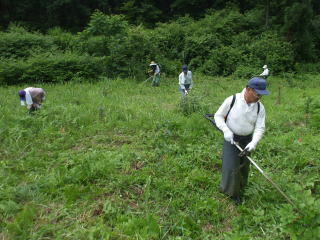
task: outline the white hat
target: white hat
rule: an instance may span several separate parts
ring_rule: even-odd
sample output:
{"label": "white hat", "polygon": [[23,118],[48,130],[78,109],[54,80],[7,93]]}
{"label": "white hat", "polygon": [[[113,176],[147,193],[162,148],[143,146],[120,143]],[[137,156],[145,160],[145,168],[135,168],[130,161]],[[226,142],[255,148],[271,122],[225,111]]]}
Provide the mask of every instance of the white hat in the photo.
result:
{"label": "white hat", "polygon": [[157,65],[154,61],[151,61],[150,65],[148,66],[152,66]]}
{"label": "white hat", "polygon": [[267,67],[267,65],[264,65],[263,68],[266,69]]}

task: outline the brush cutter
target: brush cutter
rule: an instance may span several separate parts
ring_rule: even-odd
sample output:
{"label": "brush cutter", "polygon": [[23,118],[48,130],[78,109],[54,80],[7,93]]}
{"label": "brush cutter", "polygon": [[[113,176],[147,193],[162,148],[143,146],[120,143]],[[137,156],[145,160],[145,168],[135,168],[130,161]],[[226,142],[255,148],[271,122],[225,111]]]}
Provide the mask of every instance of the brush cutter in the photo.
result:
{"label": "brush cutter", "polygon": [[[236,141],[234,144],[238,149],[240,151],[239,155],[240,157],[244,157],[245,156],[258,170],[277,190],[291,205],[295,207],[295,205],[292,201],[278,186],[260,167],[253,161],[251,157],[247,156],[251,153],[246,150],[247,149],[242,149],[238,143]],[[214,114],[205,114],[204,117],[210,121],[219,131],[221,131],[216,125],[215,120],[211,118],[214,117]]]}
{"label": "brush cutter", "polygon": [[152,79],[154,77],[152,76],[151,76],[142,82],[140,83],[142,84]]}

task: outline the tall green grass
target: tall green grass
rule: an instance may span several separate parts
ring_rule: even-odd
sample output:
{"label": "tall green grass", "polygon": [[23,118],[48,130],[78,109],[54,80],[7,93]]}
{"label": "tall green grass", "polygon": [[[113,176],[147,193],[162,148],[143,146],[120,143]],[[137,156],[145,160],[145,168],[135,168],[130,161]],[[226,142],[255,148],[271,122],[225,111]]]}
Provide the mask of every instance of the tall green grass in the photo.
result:
{"label": "tall green grass", "polygon": [[[27,85],[0,87],[0,188],[0,238],[5,239],[209,239],[315,239],[319,234],[319,133],[317,106],[320,76],[298,76],[301,79],[269,78],[271,95],[263,98],[267,113],[267,130],[253,157],[261,166],[297,204],[301,212],[296,212],[256,170],[252,168],[243,204],[237,207],[218,191],[221,163],[222,135],[203,118],[204,113],[214,113],[226,97],[242,90],[247,81],[231,78],[211,78],[194,75],[195,85],[188,98],[188,104],[183,104],[178,89],[177,79],[163,79],[160,87],[154,88],[147,83],[142,84],[123,79],[110,80],[106,79],[97,83],[76,83],[36,85],[46,90],[47,97],[42,110],[29,116],[26,109],[20,106],[17,91]],[[280,103],[278,94],[280,86]],[[312,103],[307,105],[311,97]]]}

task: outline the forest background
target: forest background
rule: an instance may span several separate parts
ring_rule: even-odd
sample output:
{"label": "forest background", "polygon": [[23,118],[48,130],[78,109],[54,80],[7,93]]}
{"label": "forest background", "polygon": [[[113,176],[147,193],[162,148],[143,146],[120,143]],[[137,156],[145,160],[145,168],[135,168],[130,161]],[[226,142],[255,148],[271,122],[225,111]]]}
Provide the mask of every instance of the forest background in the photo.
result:
{"label": "forest background", "polygon": [[1,28],[0,37],[0,84],[12,84],[26,82],[54,82],[95,80],[101,77],[126,77],[141,80],[145,79],[147,66],[152,59],[161,64],[163,73],[170,75],[178,73],[181,65],[186,63],[194,71],[214,76],[225,76],[233,74],[237,77],[247,78],[260,72],[262,65],[268,64],[272,75],[301,72],[317,72],[319,68],[320,50],[320,3],[316,0],[288,0],[274,1],[268,0],[248,1],[203,1],[199,0],[187,1],[180,0],[170,1],[153,1],[149,0],[139,1],[99,1],[53,0],[49,1],[1,0],[0,17]]}

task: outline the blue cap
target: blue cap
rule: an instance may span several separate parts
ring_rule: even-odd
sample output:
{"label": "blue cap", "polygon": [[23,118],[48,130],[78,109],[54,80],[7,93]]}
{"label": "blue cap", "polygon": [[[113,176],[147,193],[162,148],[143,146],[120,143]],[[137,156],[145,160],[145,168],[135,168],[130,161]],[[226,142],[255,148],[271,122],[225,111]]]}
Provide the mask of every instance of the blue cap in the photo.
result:
{"label": "blue cap", "polygon": [[27,100],[26,99],[25,94],[26,96],[26,92],[24,90],[20,90],[18,93],[19,97],[20,95],[20,100],[23,101]]}
{"label": "blue cap", "polygon": [[247,87],[249,87],[255,90],[256,93],[260,95],[268,95],[269,93],[268,89],[267,91],[266,88],[267,84],[265,79],[257,77],[254,77],[248,81],[248,83]]}
{"label": "blue cap", "polygon": [[182,68],[183,71],[189,70],[188,69],[187,65],[183,65]]}

